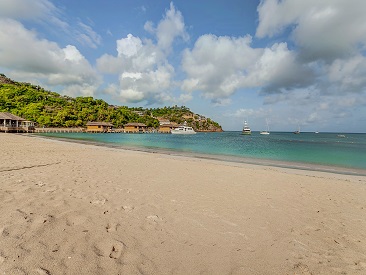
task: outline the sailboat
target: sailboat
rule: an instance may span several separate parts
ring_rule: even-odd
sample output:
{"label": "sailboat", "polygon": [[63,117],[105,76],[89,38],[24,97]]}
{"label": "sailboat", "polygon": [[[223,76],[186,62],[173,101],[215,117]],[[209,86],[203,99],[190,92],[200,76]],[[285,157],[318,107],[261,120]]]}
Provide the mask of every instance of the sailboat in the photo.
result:
{"label": "sailboat", "polygon": [[269,129],[268,121],[266,119],[266,126],[267,124],[266,128],[267,126],[266,131],[261,131],[260,134],[263,135],[269,135],[270,134]]}
{"label": "sailboat", "polygon": [[243,135],[251,135],[251,130],[249,126],[248,125],[247,121],[245,121],[244,124],[242,132]]}

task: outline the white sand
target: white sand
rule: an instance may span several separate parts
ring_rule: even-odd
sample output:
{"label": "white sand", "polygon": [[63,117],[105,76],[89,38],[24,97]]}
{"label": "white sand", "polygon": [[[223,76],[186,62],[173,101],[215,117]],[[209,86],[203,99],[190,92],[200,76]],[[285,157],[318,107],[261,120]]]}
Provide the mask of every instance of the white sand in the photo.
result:
{"label": "white sand", "polygon": [[36,137],[0,133],[0,274],[257,274],[366,274],[366,177],[345,175],[231,163],[122,150],[49,140]]}

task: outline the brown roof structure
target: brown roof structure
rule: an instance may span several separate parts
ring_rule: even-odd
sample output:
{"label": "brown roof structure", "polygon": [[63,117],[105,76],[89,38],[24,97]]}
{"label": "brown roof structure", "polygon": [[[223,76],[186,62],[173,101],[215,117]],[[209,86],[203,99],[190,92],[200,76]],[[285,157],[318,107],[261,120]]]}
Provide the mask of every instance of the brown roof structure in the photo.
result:
{"label": "brown roof structure", "polygon": [[13,120],[20,121],[24,121],[26,120],[20,117],[7,112],[0,112],[0,119]]}

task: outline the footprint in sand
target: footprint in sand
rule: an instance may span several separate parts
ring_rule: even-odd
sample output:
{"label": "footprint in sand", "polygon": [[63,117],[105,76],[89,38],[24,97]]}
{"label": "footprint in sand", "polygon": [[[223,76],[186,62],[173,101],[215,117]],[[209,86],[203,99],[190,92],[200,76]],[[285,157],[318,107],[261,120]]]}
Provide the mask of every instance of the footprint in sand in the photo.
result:
{"label": "footprint in sand", "polygon": [[125,249],[125,245],[124,243],[120,241],[110,240],[105,240],[107,241],[102,241],[94,245],[93,250],[96,255],[102,257],[107,257],[111,258],[116,259],[120,258]]}
{"label": "footprint in sand", "polygon": [[79,215],[71,215],[66,218],[66,225],[70,226],[79,225],[85,223],[87,221],[87,217]]}
{"label": "footprint in sand", "polygon": [[161,218],[156,215],[149,215],[151,216],[147,216],[146,219],[154,222],[158,222],[162,220]]}
{"label": "footprint in sand", "polygon": [[50,271],[46,269],[41,267],[42,268],[37,268],[35,271],[40,275],[51,275],[51,272]]}
{"label": "footprint in sand", "polygon": [[122,210],[127,211],[125,212],[129,212],[133,210],[134,210],[135,207],[130,205],[125,205],[127,206],[122,206]]}
{"label": "footprint in sand", "polygon": [[112,246],[112,250],[109,255],[110,258],[118,259],[121,255],[124,247],[121,243],[117,243]]}
{"label": "footprint in sand", "polygon": [[308,275],[313,274],[309,269],[307,265],[300,262],[301,263],[294,264],[293,269],[295,274],[299,274]]}
{"label": "footprint in sand", "polygon": [[0,252],[0,265],[5,261],[5,257],[2,256]]}
{"label": "footprint in sand", "polygon": [[103,205],[109,200],[105,199],[98,199],[100,200],[95,200],[90,202],[91,204],[98,205]]}
{"label": "footprint in sand", "polygon": [[109,232],[115,232],[119,229],[117,228],[121,225],[118,223],[108,223],[106,227],[106,231]]}
{"label": "footprint in sand", "polygon": [[42,187],[46,185],[46,184],[40,181],[37,183],[36,184],[37,186]]}

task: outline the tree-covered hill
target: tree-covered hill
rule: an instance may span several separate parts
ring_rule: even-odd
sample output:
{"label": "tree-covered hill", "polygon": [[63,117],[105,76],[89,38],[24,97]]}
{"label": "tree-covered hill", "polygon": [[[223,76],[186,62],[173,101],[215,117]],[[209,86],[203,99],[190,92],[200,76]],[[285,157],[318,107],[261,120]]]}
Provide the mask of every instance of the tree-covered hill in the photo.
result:
{"label": "tree-covered hill", "polygon": [[198,131],[222,131],[221,126],[212,120],[193,113],[185,106],[180,107],[176,106],[172,107],[154,108],[147,109],[143,108],[130,108],[126,106],[112,106],[102,100],[91,97],[77,97],[75,98],[64,96],[54,92],[48,91],[37,85],[33,85],[29,83],[22,83],[11,80],[4,75],[0,73],[0,112],[9,112],[35,122],[40,126],[51,127],[77,127],[84,126],[89,121],[96,121],[111,122],[116,128],[123,127],[126,123],[133,122],[145,123],[148,127],[159,128],[159,119],[166,119],[179,124],[183,123],[184,121]]}

